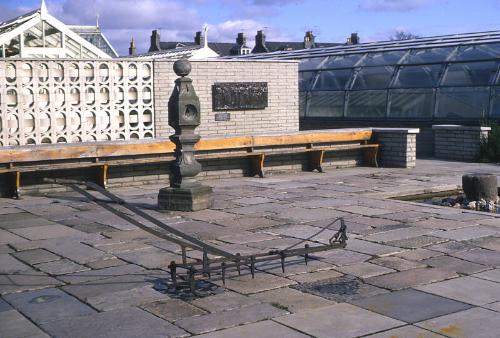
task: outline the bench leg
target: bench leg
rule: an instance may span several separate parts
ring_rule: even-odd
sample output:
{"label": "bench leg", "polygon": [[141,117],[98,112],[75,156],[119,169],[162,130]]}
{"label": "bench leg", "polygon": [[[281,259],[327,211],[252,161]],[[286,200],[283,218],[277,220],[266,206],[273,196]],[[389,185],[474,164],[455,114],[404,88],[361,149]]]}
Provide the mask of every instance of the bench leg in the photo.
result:
{"label": "bench leg", "polygon": [[108,175],[108,164],[103,164],[102,166],[98,166],[97,171],[98,169],[98,185],[105,189],[106,189],[107,185]]}
{"label": "bench leg", "polygon": [[318,150],[316,151],[310,151],[308,154],[308,158],[309,162],[308,163],[310,172],[311,171],[318,170],[318,172],[323,172],[322,165],[324,155],[324,151],[322,150]]}
{"label": "bench leg", "polygon": [[378,147],[375,147],[371,148],[366,148],[365,152],[364,153],[364,159],[366,164],[378,168]]}
{"label": "bench leg", "polygon": [[250,174],[252,177],[256,175],[257,175],[261,178],[265,177],[264,176],[264,165],[265,155],[263,154],[259,154],[255,155],[251,155],[249,156],[250,164]]}
{"label": "bench leg", "polygon": [[21,198],[20,197],[21,175],[22,174],[18,171],[14,171],[12,172],[8,172],[4,174],[5,176],[5,187],[6,185],[5,197],[11,197],[17,199]]}

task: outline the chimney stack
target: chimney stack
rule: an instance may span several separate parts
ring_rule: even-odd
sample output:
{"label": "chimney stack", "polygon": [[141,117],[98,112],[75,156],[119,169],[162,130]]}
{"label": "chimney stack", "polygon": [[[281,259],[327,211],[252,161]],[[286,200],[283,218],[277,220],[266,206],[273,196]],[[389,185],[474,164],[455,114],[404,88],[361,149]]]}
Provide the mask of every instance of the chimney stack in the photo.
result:
{"label": "chimney stack", "polygon": [[132,36],[129,48],[129,56],[135,56],[136,54],[136,48],[134,40],[134,39]]}
{"label": "chimney stack", "polygon": [[201,31],[197,31],[194,40],[195,44],[200,46],[204,45],[204,39],[205,39]]}
{"label": "chimney stack", "polygon": [[347,44],[353,45],[355,44],[359,44],[360,39],[359,38],[358,33],[351,33],[350,39],[349,37],[347,40]]}
{"label": "chimney stack", "polygon": [[315,48],[315,36],[314,36],[312,31],[308,31],[305,33],[304,40],[304,48],[307,49]]}
{"label": "chimney stack", "polygon": [[159,34],[158,30],[153,30],[151,36],[149,52],[161,51],[160,44],[160,32]]}
{"label": "chimney stack", "polygon": [[255,37],[255,46],[252,51],[252,53],[265,53],[269,52],[269,49],[266,47],[265,42],[266,37],[262,30],[258,30],[260,31],[257,31],[257,35]]}
{"label": "chimney stack", "polygon": [[230,55],[241,55],[250,54],[250,49],[246,44],[246,39],[245,34],[241,32],[237,34],[236,43],[237,44],[233,46],[230,51]]}

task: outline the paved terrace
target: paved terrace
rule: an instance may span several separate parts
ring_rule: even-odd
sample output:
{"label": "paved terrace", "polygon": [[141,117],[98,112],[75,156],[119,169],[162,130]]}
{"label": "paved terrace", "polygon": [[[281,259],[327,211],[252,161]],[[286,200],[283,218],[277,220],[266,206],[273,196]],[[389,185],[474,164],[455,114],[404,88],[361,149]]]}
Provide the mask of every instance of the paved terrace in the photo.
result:
{"label": "paved terrace", "polygon": [[[258,179],[252,178],[229,179],[213,182],[216,202],[212,210],[189,213],[160,214],[152,210],[147,211],[175,227],[234,252],[249,253],[284,247],[317,231],[322,225],[339,216],[345,217],[350,235],[347,248],[319,254],[306,266],[301,259],[281,273],[280,264],[262,266],[253,281],[246,270],[240,277],[235,274],[213,295],[197,299],[180,299],[166,293],[162,279],[168,276],[166,267],[173,258],[180,262],[178,247],[131,226],[74,193],[57,193],[42,197],[24,197],[21,201],[0,199],[0,337],[17,337],[257,337],[498,337],[500,327],[500,217],[488,214],[386,199],[390,195],[420,192],[426,189],[442,190],[456,187],[465,172],[486,172],[500,174],[500,166],[424,160],[419,160],[416,169],[385,169],[361,168],[330,170],[326,174],[302,173]],[[117,189],[113,192],[147,209],[154,206],[159,186],[146,186],[139,188]],[[319,239],[323,241],[331,234],[322,234]]]}

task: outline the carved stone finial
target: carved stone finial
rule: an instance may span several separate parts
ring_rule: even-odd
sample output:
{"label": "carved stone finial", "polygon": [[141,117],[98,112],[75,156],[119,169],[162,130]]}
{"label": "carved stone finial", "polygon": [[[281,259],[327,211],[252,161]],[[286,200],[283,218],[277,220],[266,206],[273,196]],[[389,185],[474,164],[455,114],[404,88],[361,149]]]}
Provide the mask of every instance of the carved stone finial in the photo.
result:
{"label": "carved stone finial", "polygon": [[160,210],[169,210],[192,211],[209,208],[213,203],[212,191],[210,187],[202,185],[194,178],[201,170],[201,164],[196,160],[194,147],[201,137],[194,131],[200,124],[200,102],[192,84],[192,80],[187,76],[191,70],[191,63],[186,59],[176,60],[173,66],[174,72],[181,77],[175,80],[175,86],[168,103],[168,113],[169,125],[175,130],[175,134],[169,138],[176,145],[175,154],[176,158],[171,167],[170,187],[161,189],[158,198],[158,205]]}
{"label": "carved stone finial", "polygon": [[183,77],[188,76],[191,71],[191,66],[190,62],[186,59],[181,59],[174,62],[173,69],[176,74],[177,75]]}

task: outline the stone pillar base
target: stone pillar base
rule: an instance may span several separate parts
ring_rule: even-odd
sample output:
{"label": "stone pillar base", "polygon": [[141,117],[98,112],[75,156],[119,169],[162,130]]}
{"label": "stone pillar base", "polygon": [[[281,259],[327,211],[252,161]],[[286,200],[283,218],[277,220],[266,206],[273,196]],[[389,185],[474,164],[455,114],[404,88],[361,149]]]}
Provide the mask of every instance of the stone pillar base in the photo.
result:
{"label": "stone pillar base", "polygon": [[199,185],[191,188],[176,188],[168,187],[160,189],[158,197],[158,207],[160,211],[197,211],[209,208],[213,206],[213,199],[212,188],[204,185]]}

